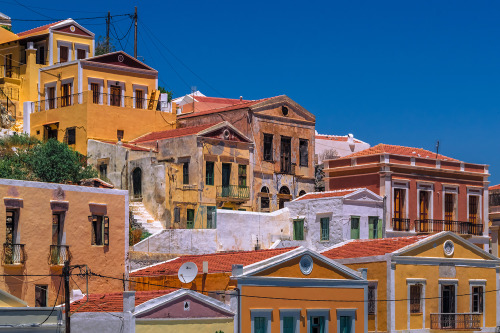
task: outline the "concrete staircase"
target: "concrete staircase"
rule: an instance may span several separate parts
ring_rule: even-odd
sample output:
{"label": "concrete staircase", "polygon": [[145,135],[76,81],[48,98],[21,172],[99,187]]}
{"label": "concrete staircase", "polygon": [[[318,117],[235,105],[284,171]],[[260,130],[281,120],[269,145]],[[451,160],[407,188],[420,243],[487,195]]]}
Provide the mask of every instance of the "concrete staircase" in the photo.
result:
{"label": "concrete staircase", "polygon": [[132,210],[133,217],[136,222],[142,226],[142,228],[152,234],[156,233],[163,230],[163,226],[162,226],[161,222],[155,220],[151,214],[147,211],[142,202],[130,202],[129,205],[131,212]]}

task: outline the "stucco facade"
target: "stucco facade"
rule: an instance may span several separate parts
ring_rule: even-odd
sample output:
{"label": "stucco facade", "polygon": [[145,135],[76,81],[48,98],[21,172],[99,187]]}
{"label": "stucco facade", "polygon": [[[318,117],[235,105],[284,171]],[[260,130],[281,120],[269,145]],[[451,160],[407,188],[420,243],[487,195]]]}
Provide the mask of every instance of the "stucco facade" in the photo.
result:
{"label": "stucco facade", "polygon": [[[44,277],[6,277],[0,283],[0,288],[21,299],[31,306],[46,306],[63,303],[64,297],[60,290],[63,261],[69,260],[71,264],[86,264],[94,272],[105,272],[111,276],[121,277],[127,274],[128,256],[128,195],[125,191],[78,186],[0,179],[0,189],[4,207],[0,214],[7,227],[0,230],[0,236],[5,240],[0,273],[12,275],[52,275]],[[123,288],[121,281],[113,280],[89,279],[89,291],[102,292],[109,290],[119,290]],[[70,284],[71,290],[85,285],[85,278],[74,276]]]}

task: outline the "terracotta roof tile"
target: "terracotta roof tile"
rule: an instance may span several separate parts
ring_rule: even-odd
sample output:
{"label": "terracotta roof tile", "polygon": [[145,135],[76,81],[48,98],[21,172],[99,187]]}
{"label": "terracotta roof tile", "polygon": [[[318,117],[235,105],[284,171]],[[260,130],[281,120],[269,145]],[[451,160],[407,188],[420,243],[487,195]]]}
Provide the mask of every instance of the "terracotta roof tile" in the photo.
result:
{"label": "terracotta roof tile", "polygon": [[141,269],[130,273],[130,277],[153,276],[159,276],[176,275],[181,265],[187,262],[192,262],[196,264],[199,270],[201,270],[204,260],[208,262],[208,273],[216,273],[231,272],[233,264],[249,265],[295,249],[297,247],[290,247],[288,248],[273,249],[250,251],[224,252],[201,255],[192,255],[184,256],[159,264]]}
{"label": "terracotta roof tile", "polygon": [[[70,305],[70,311],[85,312],[123,312],[123,292],[113,292],[115,293],[95,294],[89,294],[88,301],[86,296],[80,300],[72,302]],[[170,293],[176,291],[176,289],[169,289],[167,290],[137,291],[135,294],[135,307],[150,300]]]}
{"label": "terracotta roof tile", "polygon": [[[415,157],[436,159],[436,157],[436,153],[420,148],[406,147],[397,145],[379,144],[373,147],[342,157],[343,158],[349,158],[363,156],[383,154],[385,153],[390,154],[407,156],[411,157]],[[455,161],[459,161],[457,160],[440,154],[437,155],[437,159],[442,160]]]}
{"label": "terracotta roof tile", "polygon": [[404,247],[415,243],[430,236],[428,235],[400,237],[377,239],[366,239],[349,241],[334,247],[321,253],[323,255],[331,259],[340,259],[355,258],[375,256],[383,255],[394,252]]}
{"label": "terracotta roof tile", "polygon": [[496,185],[491,186],[490,185],[489,190],[496,190],[500,189],[500,184],[498,184]]}
{"label": "terracotta roof tile", "polygon": [[198,133],[204,130],[217,124],[216,122],[211,124],[207,124],[196,126],[186,127],[163,131],[153,132],[149,133],[129,142],[131,143],[141,143],[159,140],[186,136],[193,135]]}
{"label": "terracotta roof tile", "polygon": [[37,33],[42,32],[45,30],[47,30],[51,27],[55,25],[64,21],[65,20],[60,20],[62,21],[55,22],[42,26],[25,31],[16,34],[20,37],[26,37],[33,34]]}
{"label": "terracotta roof tile", "polygon": [[359,190],[359,188],[356,188],[352,189],[342,189],[333,191],[319,192],[314,192],[308,193],[292,201],[297,201],[313,199],[321,198],[342,197],[346,195],[350,194],[358,190]]}
{"label": "terracotta roof tile", "polygon": [[[152,150],[154,151],[156,150],[151,148],[140,146],[135,144],[127,143],[123,143],[122,141],[121,145],[126,148],[130,149],[134,151],[148,151],[148,152]],[[119,142],[109,141],[101,141],[105,143],[117,145],[118,143]]]}
{"label": "terracotta roof tile", "polygon": [[[328,140],[333,141],[346,142],[348,141],[348,137],[346,136],[328,135],[315,135],[315,139],[318,140]],[[354,142],[357,143],[361,143],[363,142],[357,139],[354,139]]]}
{"label": "terracotta roof tile", "polygon": [[254,105],[269,99],[274,98],[275,97],[271,97],[271,98],[260,99],[260,100],[249,101],[225,107],[214,108],[212,109],[202,111],[179,115],[177,119],[181,119],[193,117],[209,114],[223,112],[240,109],[247,108]]}

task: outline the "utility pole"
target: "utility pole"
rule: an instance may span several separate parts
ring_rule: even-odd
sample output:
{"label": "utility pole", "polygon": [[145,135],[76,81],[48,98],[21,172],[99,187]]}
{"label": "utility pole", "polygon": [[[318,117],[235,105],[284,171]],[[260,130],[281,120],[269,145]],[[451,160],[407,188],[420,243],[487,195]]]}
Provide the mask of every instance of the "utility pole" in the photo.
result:
{"label": "utility pole", "polygon": [[110,52],[109,51],[110,45],[109,40],[110,22],[110,11],[108,11],[108,15],[106,21],[106,53]]}
{"label": "utility pole", "polygon": [[66,328],[65,332],[70,333],[70,301],[69,278],[70,280],[70,270],[69,261],[65,261],[64,263],[63,272],[62,270],[64,280],[65,298],[65,318]]}
{"label": "utility pole", "polygon": [[137,22],[138,18],[137,13],[137,7],[135,7],[135,11],[134,18],[135,22],[134,25],[134,58],[138,59],[137,58]]}

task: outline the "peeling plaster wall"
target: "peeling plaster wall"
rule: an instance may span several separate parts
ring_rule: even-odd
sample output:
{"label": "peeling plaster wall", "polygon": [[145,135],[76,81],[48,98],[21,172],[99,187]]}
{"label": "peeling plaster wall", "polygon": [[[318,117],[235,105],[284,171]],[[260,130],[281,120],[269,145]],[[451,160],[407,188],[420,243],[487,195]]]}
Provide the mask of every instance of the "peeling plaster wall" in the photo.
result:
{"label": "peeling plaster wall", "polygon": [[219,251],[254,250],[257,243],[257,238],[262,249],[270,248],[274,242],[283,238],[289,238],[291,233],[289,212],[287,208],[270,213],[263,213],[239,211],[217,210],[217,229],[168,229],[152,236],[134,245],[134,251],[182,254],[200,254],[213,253]]}

